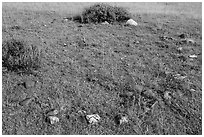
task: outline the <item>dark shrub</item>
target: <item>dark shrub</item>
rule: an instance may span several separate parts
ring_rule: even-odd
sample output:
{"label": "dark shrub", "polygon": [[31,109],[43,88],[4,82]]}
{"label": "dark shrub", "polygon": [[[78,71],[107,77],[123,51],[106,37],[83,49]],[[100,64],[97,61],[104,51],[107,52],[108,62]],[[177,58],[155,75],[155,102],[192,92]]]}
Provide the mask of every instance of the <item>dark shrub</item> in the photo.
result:
{"label": "dark shrub", "polygon": [[81,23],[83,22],[81,15],[75,15],[77,16],[73,16],[73,21],[75,21]]}
{"label": "dark shrub", "polygon": [[117,23],[118,22],[122,22],[127,20],[130,19],[130,15],[131,16],[129,12],[125,9],[121,7],[116,7],[115,5],[114,10],[114,11]]}
{"label": "dark shrub", "polygon": [[15,71],[28,71],[34,69],[36,69],[40,67],[40,51],[37,46],[32,45],[28,45],[25,41],[19,39],[15,39],[13,38],[3,42],[2,47],[2,64],[4,68],[5,66],[8,70]]}
{"label": "dark shrub", "polygon": [[122,22],[130,18],[130,13],[126,12],[128,11],[121,7],[114,7],[107,4],[99,3],[101,4],[96,4],[84,10],[82,13],[83,22],[86,23],[100,23],[106,21],[110,22],[109,23],[117,21],[118,22]]}

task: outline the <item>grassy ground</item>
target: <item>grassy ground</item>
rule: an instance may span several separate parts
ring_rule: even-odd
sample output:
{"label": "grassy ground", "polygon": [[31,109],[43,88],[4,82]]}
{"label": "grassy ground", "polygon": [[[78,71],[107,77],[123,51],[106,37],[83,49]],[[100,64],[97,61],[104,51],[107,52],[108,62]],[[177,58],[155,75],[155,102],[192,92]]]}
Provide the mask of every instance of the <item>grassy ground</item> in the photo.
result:
{"label": "grassy ground", "polygon": [[[2,40],[4,41],[12,36],[21,37],[32,44],[39,46],[43,52],[41,69],[33,74],[19,74],[2,69],[2,134],[118,134],[178,134],[202,134],[202,46],[201,3],[136,3],[134,8],[133,4],[124,3],[125,7],[129,8],[139,25],[137,27],[125,26],[121,24],[107,25],[81,24],[71,21],[64,21],[62,17],[75,14],[79,4],[67,3],[50,4],[45,8],[38,3],[28,4],[23,3],[13,4],[3,3],[2,32]],[[78,112],[83,109],[89,114],[97,113],[101,116],[101,120],[98,125],[89,125],[81,119]],[[53,108],[59,110],[58,116],[60,121],[53,125],[46,122],[46,113]],[[119,114],[127,114],[129,122],[118,126],[115,117]],[[183,33],[189,38],[193,39],[196,43],[186,43],[178,36]],[[36,84],[32,86],[25,86],[20,83],[25,81],[32,81]],[[176,74],[182,74],[188,77],[181,80],[175,77]],[[35,98],[28,103],[21,103],[26,98]],[[197,54],[197,59],[190,60],[189,55]],[[84,3],[79,9],[89,5],[91,3]],[[183,48],[183,51],[178,51],[179,46]],[[147,7],[153,7],[146,11]],[[119,3],[111,3],[117,5]],[[175,9],[173,13],[171,9]],[[17,25],[20,27],[12,27]]]}

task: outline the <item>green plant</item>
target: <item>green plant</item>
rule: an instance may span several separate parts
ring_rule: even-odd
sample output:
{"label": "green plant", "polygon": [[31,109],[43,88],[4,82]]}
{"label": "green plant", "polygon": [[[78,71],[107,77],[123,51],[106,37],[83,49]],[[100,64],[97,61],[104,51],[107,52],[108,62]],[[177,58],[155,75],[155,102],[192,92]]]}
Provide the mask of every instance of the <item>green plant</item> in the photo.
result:
{"label": "green plant", "polygon": [[85,9],[82,13],[83,22],[86,23],[100,23],[105,21],[112,22],[122,22],[130,18],[130,13],[122,7],[114,7],[107,4],[99,3],[100,4],[96,4]]}
{"label": "green plant", "polygon": [[9,70],[14,71],[28,71],[34,69],[36,69],[40,67],[40,55],[41,55],[40,51],[37,46],[32,45],[28,45],[24,40],[11,38],[11,39],[8,40],[3,42],[2,47],[2,58],[3,62],[2,63],[3,67],[5,67]]}

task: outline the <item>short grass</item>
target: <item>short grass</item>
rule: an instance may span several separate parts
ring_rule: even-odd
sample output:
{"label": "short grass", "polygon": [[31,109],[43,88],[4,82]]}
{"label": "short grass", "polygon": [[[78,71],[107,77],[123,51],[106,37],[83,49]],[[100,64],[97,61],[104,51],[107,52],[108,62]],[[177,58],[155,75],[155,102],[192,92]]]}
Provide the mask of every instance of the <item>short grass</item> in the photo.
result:
{"label": "short grass", "polygon": [[[3,3],[2,26],[2,39],[4,40],[14,36],[19,36],[24,38],[31,44],[40,46],[43,52],[41,64],[41,68],[33,73],[25,74],[19,74],[2,67],[2,134],[61,134],[59,135],[68,134],[104,134],[115,135],[119,134],[146,135],[173,135],[188,134],[193,135],[202,134],[202,47],[201,3],[133,3],[138,8],[134,8],[133,4],[123,3],[134,15],[133,19],[137,21],[139,25],[136,27],[119,24],[110,25],[92,24],[81,24],[71,21],[66,21],[62,18],[74,15],[76,11],[75,8],[82,9],[92,3],[57,3],[49,3],[46,9],[43,8],[44,3]],[[101,120],[98,125],[90,125],[83,121],[77,112],[83,109],[89,114],[97,113],[101,116]],[[46,122],[46,112],[54,108],[59,110],[58,116],[60,121],[53,125]],[[129,117],[129,122],[118,126],[115,117],[119,114],[125,114]],[[186,43],[178,36],[184,33],[189,38],[193,39],[196,43]],[[35,99],[26,104],[19,103],[26,98],[33,98]],[[26,81],[34,81],[34,86],[26,86],[22,84]],[[185,79],[176,79],[175,74],[181,74],[187,76]],[[197,54],[197,59],[190,60],[189,55]],[[183,51],[178,51],[178,47],[182,47]],[[171,9],[177,9],[173,13]],[[111,3],[116,5],[119,3]],[[162,12],[166,9],[166,13]]]}

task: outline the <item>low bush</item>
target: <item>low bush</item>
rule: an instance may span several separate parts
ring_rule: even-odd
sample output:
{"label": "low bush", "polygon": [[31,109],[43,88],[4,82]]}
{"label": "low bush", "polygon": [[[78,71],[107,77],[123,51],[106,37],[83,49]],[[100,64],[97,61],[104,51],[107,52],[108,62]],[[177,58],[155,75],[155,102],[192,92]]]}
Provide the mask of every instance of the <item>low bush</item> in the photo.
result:
{"label": "low bush", "polygon": [[107,4],[99,3],[100,4],[96,4],[85,9],[82,13],[83,23],[100,23],[106,21],[110,23],[115,22],[122,22],[127,20],[130,19],[131,15],[127,10],[122,7],[112,6],[111,6]]}
{"label": "low bush", "polygon": [[38,47],[33,45],[28,45],[24,40],[11,38],[11,39],[8,40],[3,42],[2,47],[2,64],[4,68],[5,66],[8,70],[15,71],[27,71],[35,69],[38,69],[40,66],[41,59],[40,57],[41,53]]}

